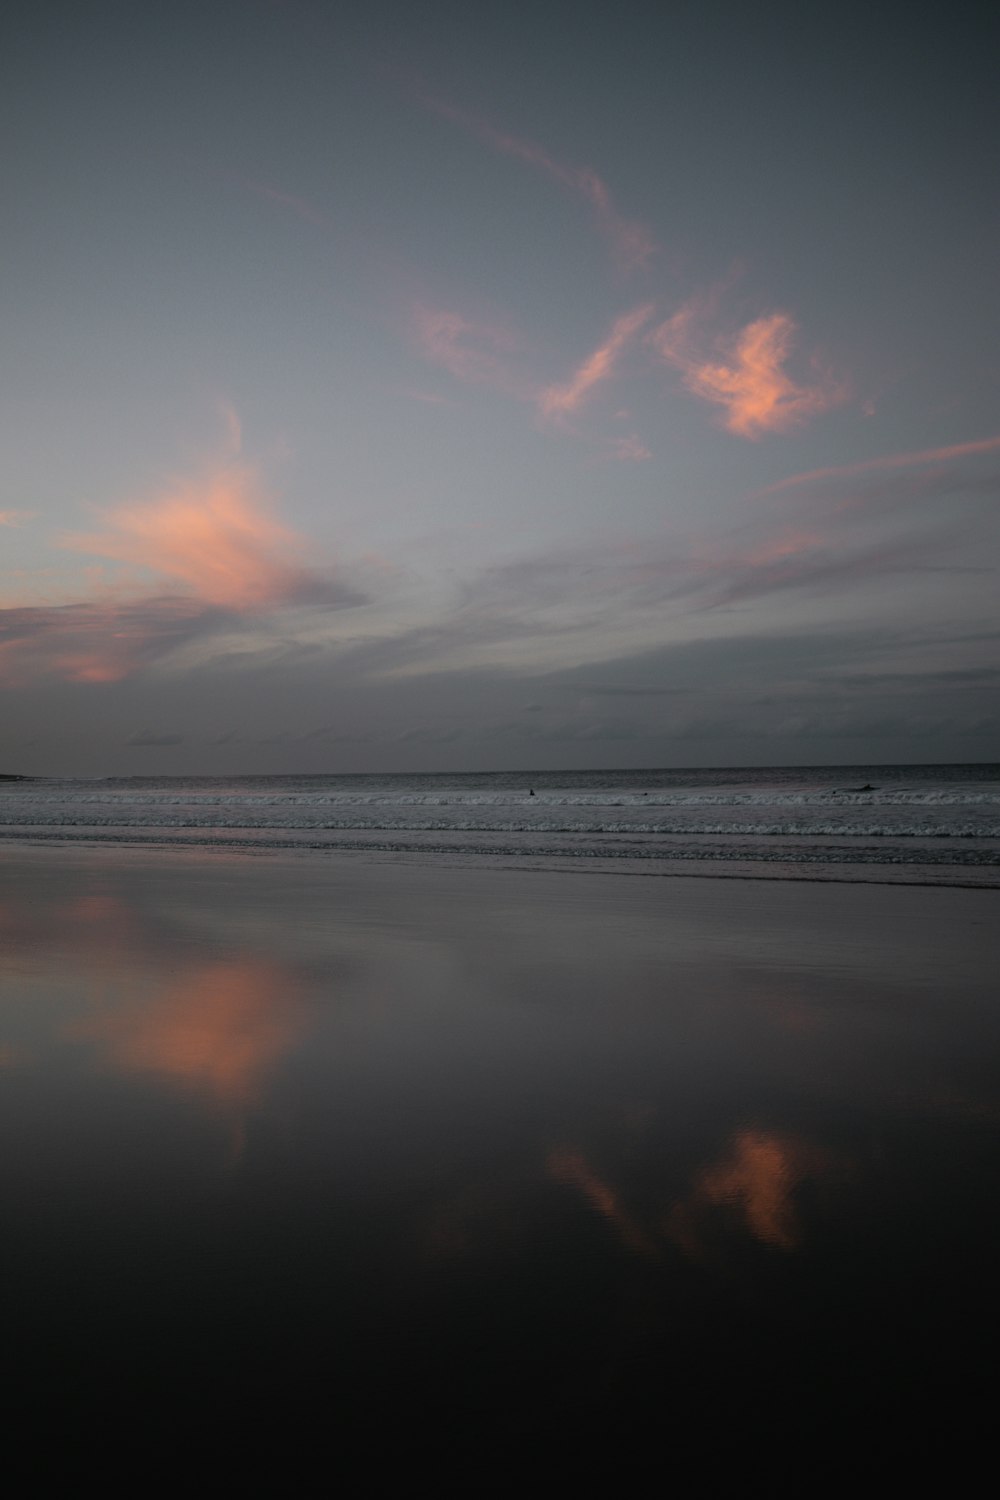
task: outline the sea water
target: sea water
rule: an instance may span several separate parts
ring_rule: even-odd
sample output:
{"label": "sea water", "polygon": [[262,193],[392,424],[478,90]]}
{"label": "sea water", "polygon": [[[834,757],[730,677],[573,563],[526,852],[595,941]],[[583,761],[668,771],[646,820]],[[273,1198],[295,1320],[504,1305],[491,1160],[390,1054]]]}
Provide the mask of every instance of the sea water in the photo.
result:
{"label": "sea water", "polygon": [[398,854],[451,855],[476,860],[540,859],[643,862],[646,872],[680,870],[793,878],[906,879],[937,883],[1000,884],[1000,764],[506,772],[453,774],[361,774],[215,777],[42,778],[0,783],[0,838],[385,851]]}

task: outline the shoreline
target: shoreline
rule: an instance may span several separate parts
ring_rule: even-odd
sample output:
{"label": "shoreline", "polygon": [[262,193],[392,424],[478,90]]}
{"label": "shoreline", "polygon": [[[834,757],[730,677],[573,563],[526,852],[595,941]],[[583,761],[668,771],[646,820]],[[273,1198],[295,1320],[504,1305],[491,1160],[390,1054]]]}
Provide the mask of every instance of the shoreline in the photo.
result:
{"label": "shoreline", "polygon": [[29,834],[1,829],[0,852],[8,849],[18,855],[53,851],[139,855],[188,854],[194,857],[314,860],[327,864],[339,860],[401,867],[518,873],[558,873],[767,883],[773,885],[815,885],[1000,890],[1000,866],[857,861],[839,859],[827,861],[772,857],[735,859],[663,854],[575,855],[543,850],[518,849],[464,850],[459,847],[398,848],[367,841],[318,843],[295,839],[259,841],[206,838],[203,830],[132,834],[68,833],[64,830],[40,831]]}

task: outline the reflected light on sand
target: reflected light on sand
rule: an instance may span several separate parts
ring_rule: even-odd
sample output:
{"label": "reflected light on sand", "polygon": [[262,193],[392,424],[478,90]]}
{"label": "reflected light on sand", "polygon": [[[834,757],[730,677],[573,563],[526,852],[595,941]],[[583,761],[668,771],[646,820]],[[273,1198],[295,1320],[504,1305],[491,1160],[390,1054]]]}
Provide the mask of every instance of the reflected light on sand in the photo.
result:
{"label": "reflected light on sand", "polygon": [[220,1104],[243,1106],[257,1099],[265,1076],[298,1039],[303,1025],[302,1010],[287,972],[267,962],[238,959],[203,965],[167,986],[151,1000],[126,1009],[115,1008],[73,1027],[74,1036],[102,1043],[111,1067],[124,1072],[152,1073],[211,1097]]}
{"label": "reflected light on sand", "polygon": [[580,1150],[567,1147],[558,1147],[550,1151],[547,1158],[547,1171],[557,1182],[574,1187],[581,1192],[598,1214],[613,1226],[626,1246],[637,1253],[650,1257],[658,1253],[654,1243],[628,1211],[614,1188],[594,1171]]}
{"label": "reflected light on sand", "polygon": [[806,1180],[824,1177],[843,1165],[833,1154],[800,1139],[746,1127],[734,1133],[726,1156],[700,1171],[692,1195],[674,1206],[668,1218],[667,1233],[681,1249],[696,1259],[701,1255],[707,1217],[716,1209],[735,1209],[744,1230],[758,1242],[789,1252],[798,1248],[802,1239],[802,1223],[794,1201],[795,1192]]}

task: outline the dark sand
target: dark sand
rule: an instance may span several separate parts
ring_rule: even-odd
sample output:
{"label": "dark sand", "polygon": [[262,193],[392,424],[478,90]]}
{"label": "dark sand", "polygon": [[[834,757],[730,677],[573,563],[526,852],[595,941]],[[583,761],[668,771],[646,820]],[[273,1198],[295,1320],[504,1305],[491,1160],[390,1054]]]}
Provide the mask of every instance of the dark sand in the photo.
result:
{"label": "dark sand", "polygon": [[999,892],[518,871],[366,857],[49,849],[6,850],[0,874],[0,1034],[4,1232],[0,1246],[7,1362],[16,1373],[15,1443],[86,1472],[119,1454],[123,1432],[147,1454],[139,1489],[165,1464],[239,1480],[270,1465],[299,1493],[298,1464],[320,1452],[332,1485],[348,1452],[411,1476],[464,1470],[470,1492],[512,1467],[529,1486],[654,1459],[660,1487],[699,1464],[696,1494],[733,1480],[818,1486],[832,1472],[899,1478],[940,1465],[956,1483],[992,1423],[1000,1142]]}

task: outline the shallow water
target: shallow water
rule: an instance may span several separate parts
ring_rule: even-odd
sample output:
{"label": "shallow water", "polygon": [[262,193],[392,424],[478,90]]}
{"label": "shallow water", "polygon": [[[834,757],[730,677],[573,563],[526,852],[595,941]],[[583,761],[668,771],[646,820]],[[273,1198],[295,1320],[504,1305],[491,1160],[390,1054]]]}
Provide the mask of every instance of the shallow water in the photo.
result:
{"label": "shallow water", "polygon": [[356,1448],[438,1465],[467,1450],[494,1465],[534,1443],[567,1456],[700,1453],[706,1475],[735,1476],[750,1460],[790,1474],[804,1442],[829,1466],[970,1430],[989,1408],[979,1362],[992,1357],[1000,1122],[996,892],[666,880],[399,864],[375,857],[32,849],[7,857],[0,873],[0,1005],[5,1343],[18,1376],[14,1428],[91,1457],[123,1430],[177,1457],[207,1446],[239,1468]]}

